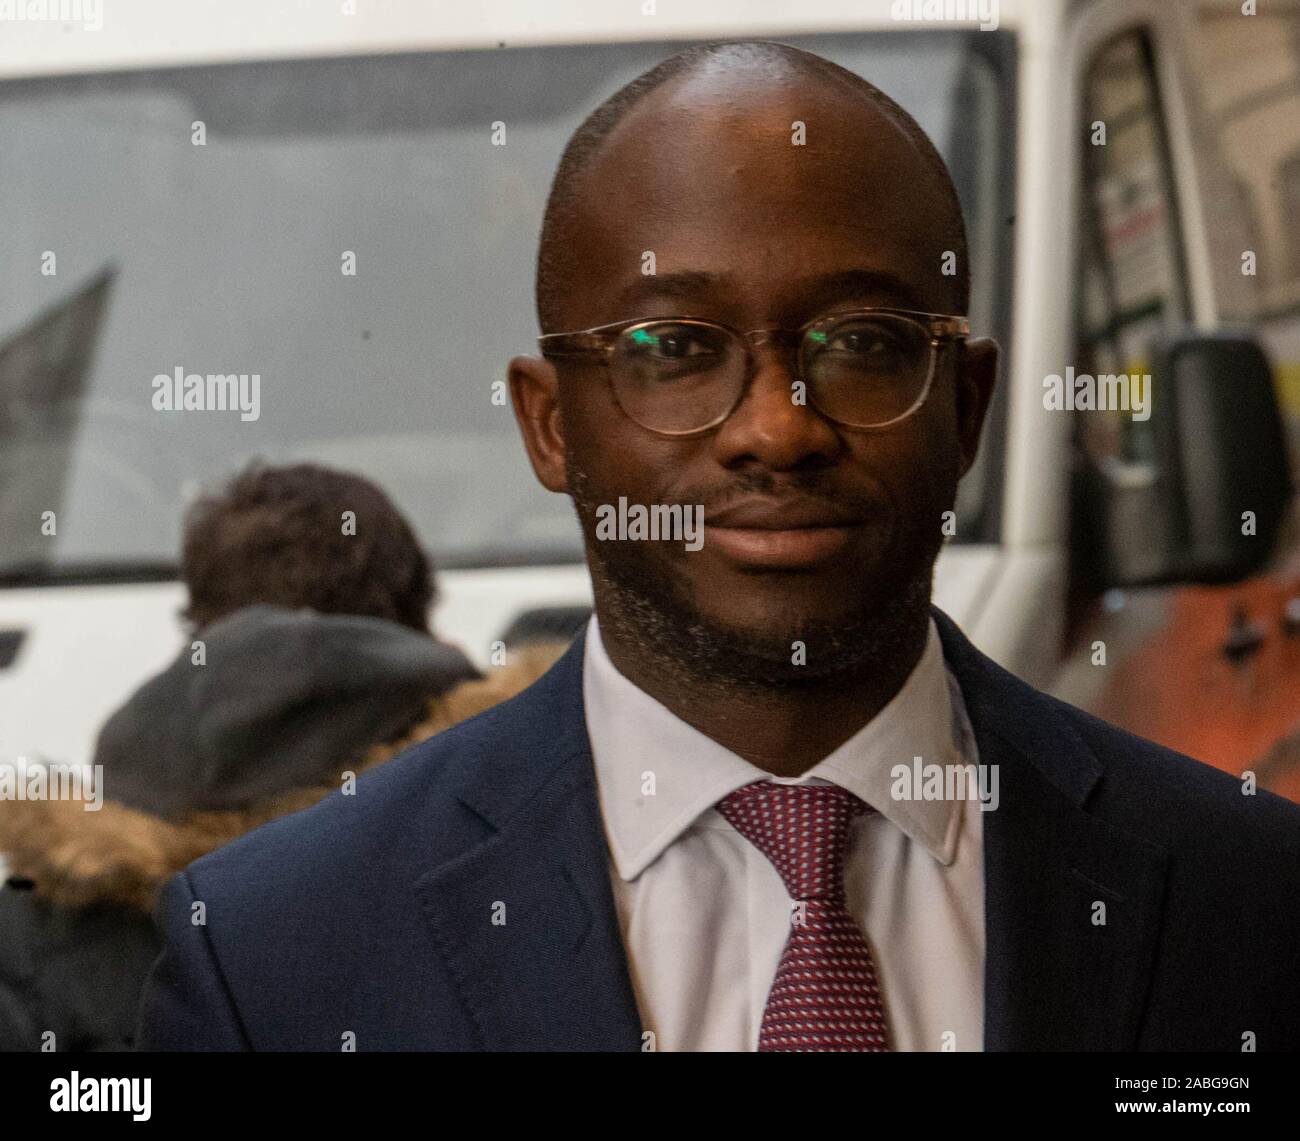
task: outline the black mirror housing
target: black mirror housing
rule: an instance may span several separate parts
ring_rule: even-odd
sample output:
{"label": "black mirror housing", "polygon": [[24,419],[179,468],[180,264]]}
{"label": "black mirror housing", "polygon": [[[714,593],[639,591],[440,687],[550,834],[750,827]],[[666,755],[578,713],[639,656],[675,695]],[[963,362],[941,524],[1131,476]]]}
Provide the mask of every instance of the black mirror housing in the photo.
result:
{"label": "black mirror housing", "polygon": [[1214,584],[1237,581],[1260,570],[1270,557],[1293,495],[1286,439],[1268,360],[1256,339],[1247,332],[1182,332],[1162,339],[1153,346],[1150,385],[1152,448],[1151,464],[1135,469],[1086,463],[1076,473],[1074,489],[1075,555],[1091,585],[1100,589],[1180,582]]}

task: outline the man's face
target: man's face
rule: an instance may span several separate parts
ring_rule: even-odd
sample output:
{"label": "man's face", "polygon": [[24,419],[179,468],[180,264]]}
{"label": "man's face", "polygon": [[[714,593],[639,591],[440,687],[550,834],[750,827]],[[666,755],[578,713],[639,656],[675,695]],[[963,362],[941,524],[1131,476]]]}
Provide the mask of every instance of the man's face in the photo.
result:
{"label": "man's face", "polygon": [[[958,479],[970,464],[993,378],[992,346],[941,349],[934,387],[921,409],[894,427],[868,432],[840,426],[794,398],[794,355],[769,344],[753,349],[755,366],[745,396],[727,420],[702,436],[666,438],[637,425],[620,410],[602,364],[582,359],[556,362],[555,409],[525,395],[548,363],[514,369],[517,407],[535,467],[546,486],[572,494],[584,526],[599,606],[666,611],[674,622],[770,662],[788,662],[794,640],[806,640],[810,664],[819,650],[852,656],[851,640],[905,596],[925,595]],[[771,327],[796,328],[817,317],[866,305],[952,313],[955,280],[941,272],[945,250],[936,175],[906,138],[882,115],[821,87],[712,75],[676,80],[645,99],[608,139],[584,179],[579,220],[572,230],[579,267],[563,305],[566,332],[639,317],[690,316],[723,322],[743,331]],[[599,541],[595,536],[595,511],[624,497],[631,504],[703,505],[703,548],[687,551],[682,542]],[[806,144],[793,145],[796,121],[806,124]],[[654,253],[655,274],[643,274],[646,252]]]}

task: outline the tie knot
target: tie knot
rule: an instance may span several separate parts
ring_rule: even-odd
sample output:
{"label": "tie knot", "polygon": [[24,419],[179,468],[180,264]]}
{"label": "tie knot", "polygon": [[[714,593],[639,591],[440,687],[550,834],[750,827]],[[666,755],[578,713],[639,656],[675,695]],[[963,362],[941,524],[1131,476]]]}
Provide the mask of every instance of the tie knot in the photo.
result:
{"label": "tie knot", "polygon": [[782,879],[792,900],[842,899],[844,891],[843,874],[849,827],[855,816],[875,811],[847,790],[834,785],[787,785],[761,780],[738,789],[719,802],[718,811],[769,859]]}

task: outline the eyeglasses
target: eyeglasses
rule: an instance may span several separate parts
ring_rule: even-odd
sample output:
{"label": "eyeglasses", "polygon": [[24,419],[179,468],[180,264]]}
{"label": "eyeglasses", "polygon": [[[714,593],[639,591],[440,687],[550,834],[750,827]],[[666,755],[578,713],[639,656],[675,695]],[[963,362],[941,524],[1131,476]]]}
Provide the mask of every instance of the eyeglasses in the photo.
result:
{"label": "eyeglasses", "polygon": [[818,318],[794,330],[774,328],[742,332],[722,323],[686,317],[670,317],[620,322],[576,332],[549,334],[538,338],[543,357],[552,358],[595,356],[604,361],[618,406],[633,421],[649,431],[666,436],[686,436],[705,432],[721,424],[741,402],[754,372],[753,347],[770,342],[795,351],[796,379],[802,383],[807,403],[832,421],[858,429],[884,429],[911,415],[925,402],[933,382],[939,345],[969,336],[969,321],[963,317],[888,308],[863,308]]}

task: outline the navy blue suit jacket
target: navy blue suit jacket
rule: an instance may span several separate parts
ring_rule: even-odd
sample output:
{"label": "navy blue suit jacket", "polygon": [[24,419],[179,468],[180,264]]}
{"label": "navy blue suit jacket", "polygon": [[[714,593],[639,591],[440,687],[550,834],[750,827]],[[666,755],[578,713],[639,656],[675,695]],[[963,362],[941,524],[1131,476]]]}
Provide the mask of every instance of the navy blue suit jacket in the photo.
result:
{"label": "navy blue suit jacket", "polygon": [[[339,1050],[350,1032],[359,1050],[638,1050],[643,1034],[616,919],[584,713],[581,638],[543,679],[511,701],[435,737],[360,778],[353,796],[335,794],[310,809],[270,824],[195,862],[167,884],[157,912],[165,943],[142,1002],[141,1049]],[[984,816],[986,971],[984,1046],[990,1050],[1241,1050],[1245,1034],[1263,1051],[1300,1049],[1300,808],[1269,793],[1246,796],[1238,779],[1109,726],[1024,684],[976,651],[950,620],[936,609],[946,658],[961,685],[983,763],[1000,765],[1000,806]],[[1093,924],[1095,901],[1106,903],[1105,926]],[[205,923],[192,922],[196,900],[205,905]]]}

